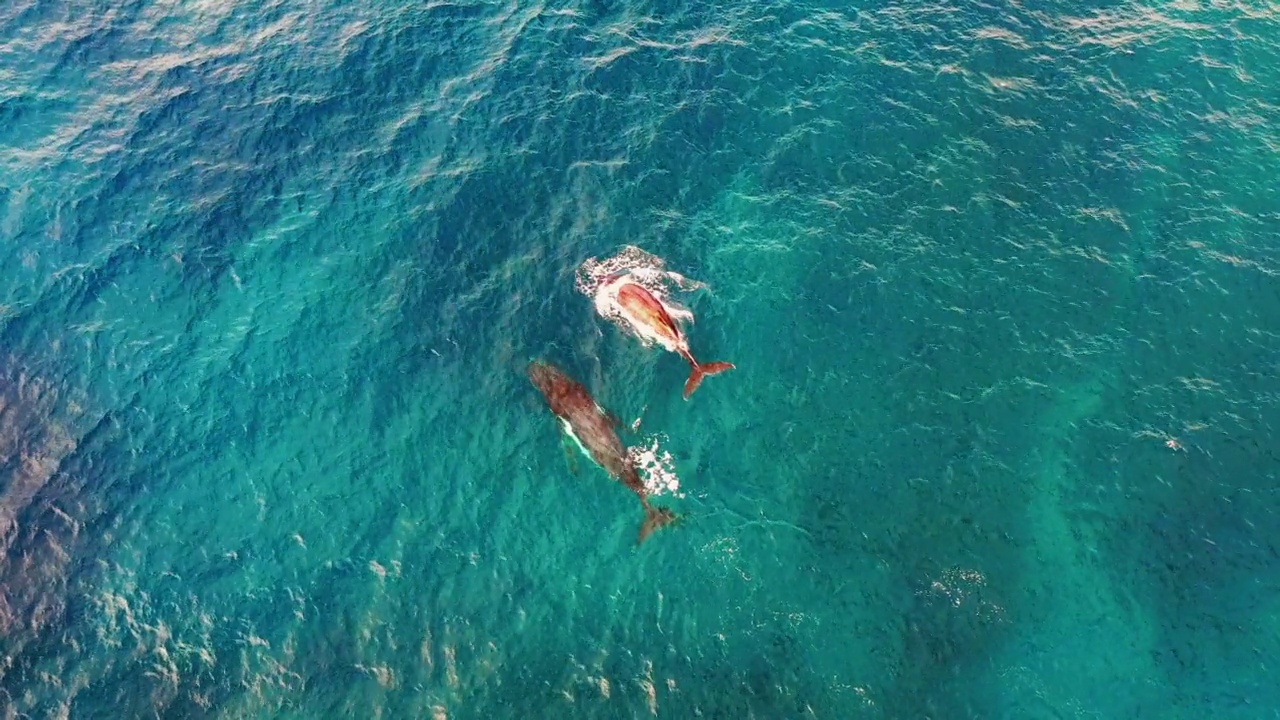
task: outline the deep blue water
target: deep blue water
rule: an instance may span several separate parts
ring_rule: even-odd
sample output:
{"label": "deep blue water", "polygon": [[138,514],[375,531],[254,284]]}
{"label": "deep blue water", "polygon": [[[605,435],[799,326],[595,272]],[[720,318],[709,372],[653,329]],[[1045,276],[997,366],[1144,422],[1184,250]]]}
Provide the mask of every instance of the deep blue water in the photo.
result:
{"label": "deep blue water", "polygon": [[[13,0],[0,5],[0,564],[0,706],[3,717],[578,718],[1259,718],[1280,716],[1280,303],[1280,60],[1275,9],[1264,4],[671,2],[112,2]],[[560,363],[630,426],[623,441],[669,452],[680,489],[653,498],[683,518],[636,546],[637,497],[580,459],[571,471],[552,416],[524,373],[533,357]],[[692,352],[737,365],[681,400],[687,364],[602,319],[574,283],[581,264],[636,245],[707,288],[687,294]]]}

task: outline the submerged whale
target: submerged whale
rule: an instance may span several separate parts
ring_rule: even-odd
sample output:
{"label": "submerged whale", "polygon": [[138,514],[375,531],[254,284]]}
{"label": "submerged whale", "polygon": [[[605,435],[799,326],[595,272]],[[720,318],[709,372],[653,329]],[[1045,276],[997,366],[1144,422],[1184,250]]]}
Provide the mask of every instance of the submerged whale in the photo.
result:
{"label": "submerged whale", "polygon": [[638,534],[637,543],[643,542],[653,531],[675,520],[676,516],[668,509],[651,505],[635,464],[629,459],[616,430],[619,423],[615,416],[598,405],[586,388],[552,364],[539,360],[531,363],[528,370],[529,377],[545,398],[547,404],[560,421],[562,430],[576,443],[580,449],[611,476],[619,480],[638,495],[644,509],[645,517]]}
{"label": "submerged whale", "polygon": [[736,367],[732,363],[723,362],[698,363],[690,353],[688,340],[662,303],[641,285],[629,282],[620,286],[617,291],[617,301],[628,321],[635,329],[646,337],[659,343],[667,349],[680,355],[691,365],[691,372],[684,388],[683,397],[687,400],[706,376],[714,375]]}

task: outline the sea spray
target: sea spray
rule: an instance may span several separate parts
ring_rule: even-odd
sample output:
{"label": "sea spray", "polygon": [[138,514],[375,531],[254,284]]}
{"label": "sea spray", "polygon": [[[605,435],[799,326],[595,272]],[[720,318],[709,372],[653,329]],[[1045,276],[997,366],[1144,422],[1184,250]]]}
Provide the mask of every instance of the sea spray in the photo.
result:
{"label": "sea spray", "polygon": [[674,457],[661,447],[665,437],[654,435],[647,437],[645,441],[628,448],[628,457],[635,465],[645,486],[646,493],[651,496],[670,495],[680,498],[686,497],[684,493],[680,492],[680,481],[674,467]]}

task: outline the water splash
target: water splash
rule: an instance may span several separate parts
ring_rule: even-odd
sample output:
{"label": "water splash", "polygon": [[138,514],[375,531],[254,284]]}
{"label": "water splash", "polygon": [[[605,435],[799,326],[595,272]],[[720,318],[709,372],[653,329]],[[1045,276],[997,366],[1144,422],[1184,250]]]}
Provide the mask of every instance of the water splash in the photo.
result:
{"label": "water splash", "polygon": [[677,351],[668,340],[646,331],[644,323],[627,312],[619,303],[617,295],[619,288],[628,283],[640,285],[650,292],[677,323],[694,323],[693,313],[671,297],[677,292],[690,292],[707,288],[706,284],[666,269],[665,261],[635,246],[627,245],[617,254],[605,259],[588,258],[577,268],[575,282],[577,290],[593,300],[597,314],[612,322],[625,332],[637,338],[646,348],[658,343],[671,351]]}
{"label": "water splash", "polygon": [[938,602],[959,609],[967,610],[976,619],[991,621],[1003,620],[1006,614],[1004,608],[984,597],[990,593],[986,577],[980,571],[953,567],[944,570],[940,576],[931,580],[927,588],[918,589],[915,595],[925,598],[931,602]]}
{"label": "water splash", "polygon": [[635,466],[639,472],[647,493],[651,496],[669,494],[679,498],[685,497],[684,493],[679,492],[680,482],[674,466],[674,459],[671,454],[660,447],[666,436],[650,435],[644,441],[628,448],[628,458]]}

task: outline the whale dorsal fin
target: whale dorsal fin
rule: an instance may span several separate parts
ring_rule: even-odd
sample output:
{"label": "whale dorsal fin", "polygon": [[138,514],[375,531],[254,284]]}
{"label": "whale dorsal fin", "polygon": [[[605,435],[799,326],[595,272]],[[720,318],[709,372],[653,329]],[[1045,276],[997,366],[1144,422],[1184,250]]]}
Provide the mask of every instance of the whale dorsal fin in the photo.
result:
{"label": "whale dorsal fin", "polygon": [[622,429],[623,424],[619,417],[613,412],[602,407],[597,404],[596,408],[599,413],[609,419],[612,425],[617,429]]}

